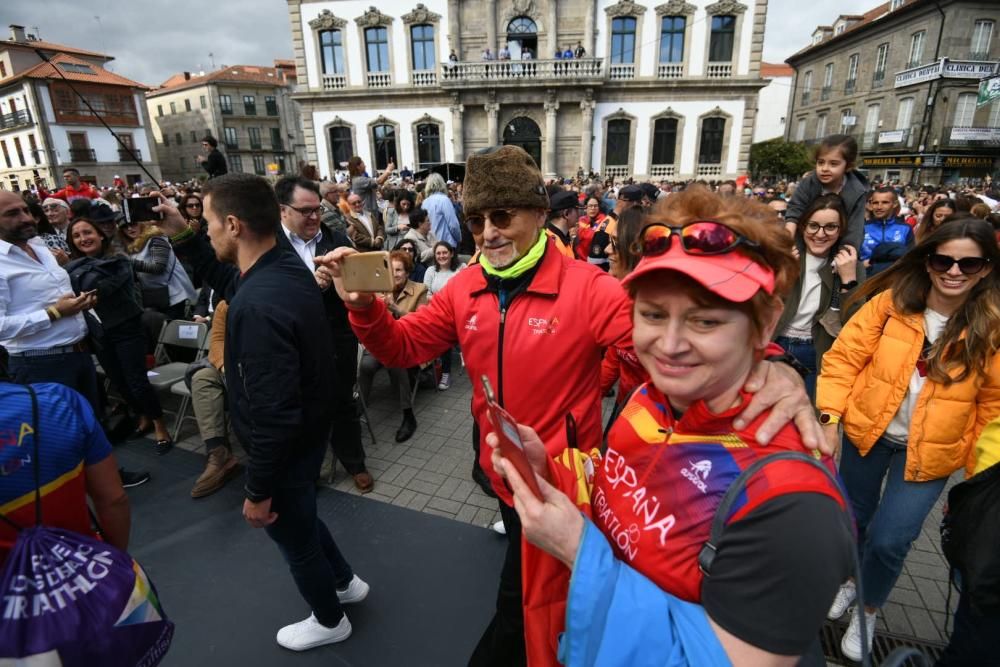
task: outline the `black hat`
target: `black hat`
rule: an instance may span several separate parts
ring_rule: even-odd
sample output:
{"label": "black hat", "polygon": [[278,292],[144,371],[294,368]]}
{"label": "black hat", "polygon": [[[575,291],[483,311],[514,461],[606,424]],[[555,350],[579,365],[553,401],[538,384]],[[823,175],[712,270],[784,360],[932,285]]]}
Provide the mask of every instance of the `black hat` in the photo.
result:
{"label": "black hat", "polygon": [[553,211],[558,211],[577,208],[579,205],[579,201],[577,193],[566,191],[560,191],[553,194],[550,198],[550,204],[549,208]]}
{"label": "black hat", "polygon": [[641,202],[643,197],[643,191],[641,187],[637,185],[629,185],[620,189],[618,193],[618,199],[631,202]]}
{"label": "black hat", "polygon": [[103,224],[117,221],[120,214],[115,212],[108,204],[99,202],[92,202],[89,211],[85,217],[89,221],[95,224]]}
{"label": "black hat", "polygon": [[643,183],[639,185],[639,186],[646,197],[652,201],[656,200],[659,194],[659,188],[651,183]]}

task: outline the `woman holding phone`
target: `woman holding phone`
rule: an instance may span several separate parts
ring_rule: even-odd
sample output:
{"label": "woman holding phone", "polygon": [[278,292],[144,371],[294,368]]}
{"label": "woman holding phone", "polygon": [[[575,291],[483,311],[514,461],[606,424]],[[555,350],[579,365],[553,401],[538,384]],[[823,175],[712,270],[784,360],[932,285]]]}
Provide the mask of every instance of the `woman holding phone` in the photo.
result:
{"label": "woman holding phone", "polygon": [[[741,198],[718,196],[700,186],[666,198],[648,216],[637,247],[643,258],[623,282],[634,301],[633,347],[651,379],[636,391],[609,432],[606,454],[569,450],[551,460],[531,427],[518,427],[543,498],[534,497],[517,471],[495,449],[493,463],[509,481],[527,541],[524,560],[526,630],[529,655],[553,665],[558,643],[564,665],[795,665],[801,656],[816,657],[818,631],[838,587],[838,576],[850,571],[852,538],[845,502],[834,481],[807,461],[776,461],[758,470],[743,490],[739,509],[729,517],[708,576],[699,568],[700,553],[709,537],[713,516],[729,486],[741,472],[774,451],[806,452],[797,430],[787,425],[766,448],[757,443],[756,431],[766,415],[739,427],[734,419],[751,396],[743,389],[751,369],[767,348],[797,270],[790,239],[765,205]],[[496,446],[496,433],[486,440]]]}

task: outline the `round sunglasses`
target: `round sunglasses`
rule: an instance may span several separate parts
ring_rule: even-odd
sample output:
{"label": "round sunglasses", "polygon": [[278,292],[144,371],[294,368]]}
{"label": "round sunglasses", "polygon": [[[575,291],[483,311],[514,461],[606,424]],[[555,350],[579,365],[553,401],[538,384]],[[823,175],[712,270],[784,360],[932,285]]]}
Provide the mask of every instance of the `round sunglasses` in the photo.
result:
{"label": "round sunglasses", "polygon": [[720,222],[716,221],[694,221],[681,226],[672,226],[661,223],[655,223],[645,227],[635,250],[643,256],[656,256],[667,252],[672,244],[672,239],[675,235],[680,238],[682,249],[686,254],[704,256],[717,255],[731,252],[741,245],[754,249],[759,249],[759,245]]}
{"label": "round sunglasses", "polygon": [[466,217],[465,222],[469,229],[475,234],[480,234],[484,232],[486,220],[489,220],[493,226],[499,229],[505,229],[509,227],[513,219],[518,212],[514,209],[496,209],[482,214],[473,214]]}
{"label": "round sunglasses", "polygon": [[958,259],[942,254],[935,253],[928,256],[928,265],[934,272],[945,273],[949,272],[956,263],[963,275],[975,275],[982,271],[990,261],[988,258],[980,257],[966,257]]}

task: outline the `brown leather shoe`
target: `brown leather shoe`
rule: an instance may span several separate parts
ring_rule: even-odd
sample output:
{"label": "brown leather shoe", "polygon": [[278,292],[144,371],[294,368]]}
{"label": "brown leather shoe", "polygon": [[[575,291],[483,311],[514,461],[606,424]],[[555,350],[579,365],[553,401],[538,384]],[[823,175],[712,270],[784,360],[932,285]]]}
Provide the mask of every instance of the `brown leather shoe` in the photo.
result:
{"label": "brown leather shoe", "polygon": [[374,479],[368,471],[364,471],[353,475],[355,485],[362,494],[367,493],[372,491],[374,487]]}
{"label": "brown leather shoe", "polygon": [[209,454],[205,469],[190,492],[192,498],[203,498],[221,489],[230,478],[238,472],[239,462],[229,449],[223,446],[219,446],[212,449]]}

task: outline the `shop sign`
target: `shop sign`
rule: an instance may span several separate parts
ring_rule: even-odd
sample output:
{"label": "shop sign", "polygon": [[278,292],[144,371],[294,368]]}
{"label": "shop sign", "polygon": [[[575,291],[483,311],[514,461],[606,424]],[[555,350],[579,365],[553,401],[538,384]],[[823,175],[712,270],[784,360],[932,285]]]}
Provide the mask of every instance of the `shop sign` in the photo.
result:
{"label": "shop sign", "polygon": [[981,61],[953,61],[947,58],[943,58],[938,61],[928,65],[907,69],[896,74],[894,78],[894,88],[910,86],[942,78],[973,79],[982,79],[991,76],[998,72],[998,63]]}

